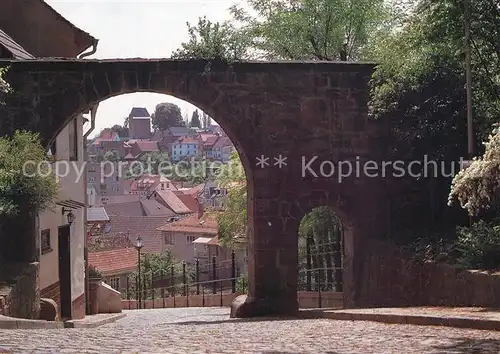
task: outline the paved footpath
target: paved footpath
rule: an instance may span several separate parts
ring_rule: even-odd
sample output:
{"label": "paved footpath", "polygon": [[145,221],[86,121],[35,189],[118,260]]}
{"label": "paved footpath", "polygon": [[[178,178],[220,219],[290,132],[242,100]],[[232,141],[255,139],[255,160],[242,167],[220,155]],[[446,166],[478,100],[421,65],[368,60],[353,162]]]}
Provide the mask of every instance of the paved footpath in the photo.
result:
{"label": "paved footpath", "polygon": [[164,309],[127,311],[127,316],[115,323],[91,329],[15,330],[0,330],[0,353],[204,353],[360,353],[364,354],[381,353],[427,353],[500,353],[500,332],[459,329],[443,327],[431,327],[389,324],[358,321],[339,321],[324,319],[274,320],[230,320],[228,308],[181,308],[177,309]]}

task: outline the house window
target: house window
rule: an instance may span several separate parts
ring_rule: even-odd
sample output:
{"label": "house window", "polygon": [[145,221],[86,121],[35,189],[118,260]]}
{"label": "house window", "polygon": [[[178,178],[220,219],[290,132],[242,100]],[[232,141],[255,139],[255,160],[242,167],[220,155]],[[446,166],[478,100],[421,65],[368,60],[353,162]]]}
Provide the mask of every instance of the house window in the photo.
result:
{"label": "house window", "polygon": [[69,160],[74,161],[78,160],[78,128],[76,122],[76,118],[75,118],[68,124],[69,134]]}
{"label": "house window", "polygon": [[88,179],[88,183],[92,183],[95,182],[95,177],[89,177]]}
{"label": "house window", "polygon": [[174,238],[172,234],[165,234],[164,237],[164,243],[169,245],[173,245],[174,243]]}
{"label": "house window", "polygon": [[116,290],[120,290],[120,278],[118,277],[113,277],[108,280],[108,284],[114,289]]}
{"label": "house window", "polygon": [[187,243],[193,243],[194,241],[197,237],[195,236],[189,235],[191,236],[187,236]]}
{"label": "house window", "polygon": [[46,229],[41,231],[41,250],[42,254],[52,251],[51,245],[50,234],[50,229]]}

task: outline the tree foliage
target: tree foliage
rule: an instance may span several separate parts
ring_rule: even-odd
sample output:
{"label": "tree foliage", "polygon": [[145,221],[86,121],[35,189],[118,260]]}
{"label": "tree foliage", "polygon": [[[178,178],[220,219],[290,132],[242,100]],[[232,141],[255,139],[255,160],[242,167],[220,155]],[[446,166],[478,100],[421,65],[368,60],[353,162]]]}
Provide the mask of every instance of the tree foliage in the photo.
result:
{"label": "tree foliage", "polygon": [[139,157],[138,163],[130,164],[126,174],[128,178],[133,177],[138,177],[144,174],[150,174],[154,175],[161,174],[165,174],[171,164],[170,165],[170,161],[169,156],[167,152],[146,152]]}
{"label": "tree foliage", "polygon": [[481,157],[475,158],[469,167],[461,171],[455,176],[453,180],[449,197],[449,205],[452,205],[454,200],[458,200],[461,206],[466,209],[470,215],[476,215],[482,210],[498,204],[500,193],[500,128],[496,128],[491,135],[485,145],[485,154]]}
{"label": "tree foliage", "polygon": [[[128,137],[129,135],[129,130],[127,126],[123,126],[116,124],[110,128],[111,131],[116,132],[119,136],[120,137]],[[128,125],[128,122],[127,123]]]}
{"label": "tree foliage", "polygon": [[[320,280],[321,274],[318,272],[313,272],[314,277],[317,284],[330,285],[335,285],[336,291],[342,291],[342,278],[341,274],[342,262],[341,257],[342,227],[340,220],[328,206],[321,206],[315,208],[303,217],[299,226],[299,269],[307,269],[307,243],[309,243],[312,269],[317,269],[321,268],[327,270],[321,275],[325,278]],[[302,279],[304,279],[306,274],[302,272]]]}
{"label": "tree foliage", "polygon": [[195,110],[192,115],[191,120],[189,124],[189,127],[194,127],[201,128],[201,123],[199,114],[198,110]]}
{"label": "tree foliage", "polygon": [[10,87],[7,82],[3,79],[3,75],[5,71],[5,69],[0,69],[0,104],[3,104],[5,94],[10,91]]}
{"label": "tree foliage", "polygon": [[118,162],[120,159],[119,152],[116,150],[107,150],[103,157],[104,162],[105,161]]}
{"label": "tree foliage", "polygon": [[497,220],[493,222],[488,222],[480,220],[471,227],[458,227],[458,239],[455,246],[457,250],[458,256],[457,263],[468,269],[485,269],[487,270],[500,269],[500,227]]}
{"label": "tree foliage", "polygon": [[171,127],[184,127],[186,124],[183,119],[181,110],[179,106],[172,103],[167,102],[156,105],[154,113],[151,116],[153,129],[157,130],[164,131]]}
{"label": "tree foliage", "polygon": [[231,246],[236,239],[246,239],[247,233],[247,186],[245,172],[238,154],[234,152],[229,161],[220,171],[217,180],[221,188],[227,188],[227,194],[224,199],[223,204],[224,211],[218,211],[217,218],[219,229],[219,239],[221,244]]}
{"label": "tree foliage", "polygon": [[189,59],[193,58],[218,59],[233,61],[259,58],[272,59],[313,60],[356,60],[365,57],[364,52],[368,50],[375,36],[386,28],[385,23],[389,18],[389,11],[383,0],[246,0],[248,11],[242,6],[235,5],[231,7],[232,20],[222,23],[213,23],[205,18],[200,18],[196,27],[188,23],[189,41],[182,44],[180,49],[172,55],[176,58]]}
{"label": "tree foliage", "polygon": [[[465,81],[463,11],[461,3],[450,0],[421,0],[416,7],[414,12],[407,18],[402,29],[382,39],[375,55],[379,63],[373,79],[372,99],[370,107],[373,118],[390,120],[392,129],[392,149],[396,156],[409,158],[417,156],[421,158],[425,154],[436,160],[457,160],[466,153],[466,106],[464,85]],[[497,55],[485,57],[484,52],[493,54],[495,42],[500,34],[499,29],[489,35],[480,29],[484,27],[494,29],[494,18],[481,15],[481,7],[490,0],[471,0],[472,29],[473,49],[475,125],[479,141],[487,137],[491,129],[491,125],[498,117],[498,100],[499,81],[493,82],[488,78],[495,77],[492,65],[498,67]]]}
{"label": "tree foliage", "polygon": [[172,58],[179,59],[205,59],[209,60],[220,59],[233,61],[238,60],[247,56],[249,45],[249,38],[244,36],[242,32],[240,31],[229,21],[221,23],[218,22],[214,23],[208,20],[206,16],[202,18],[200,17],[196,26],[194,26],[187,22],[189,37],[188,41],[181,44],[181,48],[177,50],[172,54]]}
{"label": "tree foliage", "polygon": [[204,129],[208,129],[208,128],[211,124],[211,117],[209,116],[204,112],[202,114],[202,128]]}
{"label": "tree foliage", "polygon": [[370,42],[370,38],[378,32],[387,17],[388,13],[383,0],[248,0],[247,4],[251,11],[245,11],[243,6],[234,5],[231,9],[234,19],[243,25],[239,30],[252,40],[251,45],[253,50],[267,59],[318,60],[356,60],[363,57],[363,52]]}
{"label": "tree foliage", "polygon": [[[154,290],[156,299],[161,295],[160,289],[152,290],[152,283],[154,279],[159,279],[160,277],[169,278],[173,268],[175,277],[173,281],[176,285],[182,282],[180,276],[182,273],[182,262],[175,258],[170,250],[167,250],[161,254],[147,253],[142,253],[140,259],[142,299],[151,299]],[[129,282],[128,295],[132,298],[136,296],[138,275],[138,269],[128,276]],[[165,293],[171,295],[178,292],[181,289],[176,289],[172,287],[165,288]],[[192,271],[191,269],[187,269],[187,276],[191,275]]]}
{"label": "tree foliage", "polygon": [[40,142],[38,134],[24,131],[16,131],[12,137],[0,137],[0,216],[13,217],[17,215],[20,210],[26,210],[23,208],[35,209],[40,212],[45,210],[52,205],[57,195],[58,189],[58,184],[55,176],[46,160],[46,152]]}

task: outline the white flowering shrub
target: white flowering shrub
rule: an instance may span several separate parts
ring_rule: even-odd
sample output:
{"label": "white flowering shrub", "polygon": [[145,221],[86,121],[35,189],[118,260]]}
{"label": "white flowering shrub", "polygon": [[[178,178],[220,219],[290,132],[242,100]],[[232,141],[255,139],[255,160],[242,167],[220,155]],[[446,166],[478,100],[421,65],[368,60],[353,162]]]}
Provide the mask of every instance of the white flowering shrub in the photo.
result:
{"label": "white flowering shrub", "polygon": [[4,69],[0,69],[0,104],[4,103],[3,102],[4,95],[9,91],[10,87],[6,81],[2,78],[4,71]]}
{"label": "white flowering shrub", "polygon": [[500,128],[495,128],[485,144],[485,152],[482,157],[474,159],[469,167],[459,172],[454,178],[452,182],[448,201],[448,205],[452,205],[454,201],[458,200],[462,208],[466,209],[470,215],[477,215],[482,209],[486,209],[495,204],[498,200],[500,189]]}

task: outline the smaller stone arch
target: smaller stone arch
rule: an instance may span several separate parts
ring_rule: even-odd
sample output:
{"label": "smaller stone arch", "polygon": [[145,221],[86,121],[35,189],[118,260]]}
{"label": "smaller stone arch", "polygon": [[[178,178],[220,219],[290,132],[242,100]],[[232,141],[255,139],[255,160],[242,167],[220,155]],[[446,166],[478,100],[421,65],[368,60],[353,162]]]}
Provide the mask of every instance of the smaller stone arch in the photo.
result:
{"label": "smaller stone arch", "polygon": [[356,261],[361,261],[360,257],[357,253],[357,240],[359,233],[356,228],[356,219],[351,215],[344,211],[343,206],[343,202],[340,196],[326,192],[327,193],[320,193],[318,197],[302,198],[297,201],[298,209],[299,213],[297,215],[298,220],[297,231],[297,236],[300,223],[306,215],[316,208],[324,206],[328,207],[335,216],[339,219],[342,230],[341,230],[343,239],[342,244],[342,251],[343,255],[342,266],[343,289],[342,294],[344,307],[355,307],[357,290],[357,286],[356,282],[359,275],[354,272]]}

